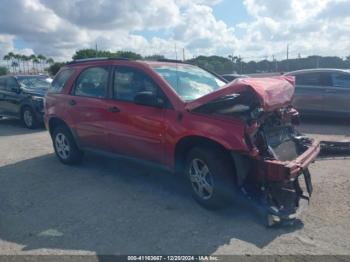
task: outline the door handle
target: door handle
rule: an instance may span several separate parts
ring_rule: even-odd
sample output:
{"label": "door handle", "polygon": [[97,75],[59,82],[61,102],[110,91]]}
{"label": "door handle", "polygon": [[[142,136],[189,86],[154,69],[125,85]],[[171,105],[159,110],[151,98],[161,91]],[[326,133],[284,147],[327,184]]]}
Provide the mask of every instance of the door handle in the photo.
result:
{"label": "door handle", "polygon": [[108,110],[113,113],[117,113],[121,111],[120,110],[118,107],[112,106],[114,107],[110,107]]}
{"label": "door handle", "polygon": [[67,103],[72,106],[73,106],[77,104],[75,100],[71,100]]}

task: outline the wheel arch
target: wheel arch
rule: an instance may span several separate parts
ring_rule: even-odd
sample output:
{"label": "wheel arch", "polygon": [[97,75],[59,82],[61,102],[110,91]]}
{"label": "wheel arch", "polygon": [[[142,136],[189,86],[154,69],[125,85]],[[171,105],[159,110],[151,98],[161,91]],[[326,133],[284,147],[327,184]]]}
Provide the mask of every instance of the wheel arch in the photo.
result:
{"label": "wheel arch", "polygon": [[62,125],[69,129],[70,130],[69,126],[68,125],[65,121],[60,118],[56,117],[53,117],[49,119],[48,123],[48,127],[50,135],[52,136],[55,128]]}
{"label": "wheel arch", "polygon": [[183,170],[185,165],[187,153],[188,152],[193,148],[196,147],[205,147],[214,149],[222,151],[227,158],[233,161],[232,162],[233,166],[234,164],[233,160],[230,154],[230,151],[226,146],[219,142],[215,140],[202,136],[194,135],[190,135],[192,136],[187,136],[180,139],[176,144],[174,152],[174,160],[175,172],[180,174]]}

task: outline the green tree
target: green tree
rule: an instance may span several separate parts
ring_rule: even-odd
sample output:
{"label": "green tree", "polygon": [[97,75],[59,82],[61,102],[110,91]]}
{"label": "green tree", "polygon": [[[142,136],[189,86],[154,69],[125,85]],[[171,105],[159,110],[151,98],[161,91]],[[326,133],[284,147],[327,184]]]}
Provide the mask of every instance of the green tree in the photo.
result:
{"label": "green tree", "polygon": [[82,49],[77,51],[76,52],[72,58],[73,60],[99,57],[116,58],[127,58],[131,60],[135,60],[142,59],[142,55],[129,51],[119,51],[114,53],[109,51],[105,51],[99,50],[97,51],[93,49]]}
{"label": "green tree", "polygon": [[55,76],[62,66],[63,67],[65,64],[66,66],[66,63],[62,63],[56,62],[52,64],[51,64],[48,69],[48,71],[51,76]]}
{"label": "green tree", "polygon": [[4,60],[5,60],[7,64],[7,68],[10,68],[10,64],[11,56],[8,54],[4,56],[3,59]]}
{"label": "green tree", "polygon": [[8,73],[8,68],[6,67],[0,66],[0,76],[3,75],[9,74]]}
{"label": "green tree", "polygon": [[35,54],[31,54],[33,55],[29,55],[31,56],[29,57],[31,62],[32,62],[32,70],[31,71],[35,73],[36,71],[35,66],[35,62],[33,61],[37,59]]}
{"label": "green tree", "polygon": [[154,61],[165,59],[166,59],[165,56],[161,55],[160,55],[155,54],[155,55],[147,56],[143,59],[147,60]]}
{"label": "green tree", "polygon": [[45,71],[44,70],[44,65],[45,67],[44,63],[46,62],[46,57],[44,55],[40,54],[38,55],[37,56],[38,61],[39,59],[39,64],[41,68],[41,72]]}

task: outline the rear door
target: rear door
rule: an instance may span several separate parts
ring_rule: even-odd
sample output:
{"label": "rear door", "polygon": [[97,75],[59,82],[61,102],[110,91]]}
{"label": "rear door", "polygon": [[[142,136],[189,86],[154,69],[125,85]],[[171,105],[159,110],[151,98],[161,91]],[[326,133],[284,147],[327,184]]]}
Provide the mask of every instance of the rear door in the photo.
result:
{"label": "rear door", "polygon": [[0,101],[0,112],[4,115],[17,117],[19,114],[19,107],[20,101],[19,86],[17,82],[14,77],[5,77],[0,80]]}
{"label": "rear door", "polygon": [[330,75],[324,74],[320,72],[311,72],[309,73],[298,74],[294,77],[296,77],[296,83],[295,94],[293,102],[294,107],[300,111],[309,112],[322,112],[324,109],[324,95],[325,91],[331,84]]}
{"label": "rear door", "polygon": [[7,91],[6,98],[6,107],[8,114],[8,115],[15,116],[19,116],[20,112],[20,106],[23,95],[20,92],[19,85],[17,81],[14,77],[8,77],[6,80],[6,87]]}
{"label": "rear door", "polygon": [[5,115],[5,101],[6,89],[5,91],[6,87],[6,78],[4,77],[0,77],[0,116],[3,115]]}
{"label": "rear door", "polygon": [[70,119],[70,125],[78,139],[79,142],[82,147],[100,150],[107,150],[107,143],[105,127],[105,117],[108,110],[108,104],[106,99],[110,67],[97,66],[95,67],[90,67],[85,69],[80,73],[75,82],[70,95],[65,96],[65,101],[67,109],[67,115]]}
{"label": "rear door", "polygon": [[109,103],[109,107],[107,127],[109,142],[112,151],[116,153],[126,155],[164,164],[165,159],[164,154],[164,143],[166,127],[164,119],[165,114],[169,110],[168,106],[161,108],[136,104],[134,102],[134,97],[140,92],[150,92],[166,100],[165,96],[158,85],[143,71],[132,67],[119,66],[114,69],[113,79],[112,98]]}
{"label": "rear door", "polygon": [[336,113],[350,113],[350,74],[342,73],[331,73],[332,84],[325,89],[324,110],[329,112]]}

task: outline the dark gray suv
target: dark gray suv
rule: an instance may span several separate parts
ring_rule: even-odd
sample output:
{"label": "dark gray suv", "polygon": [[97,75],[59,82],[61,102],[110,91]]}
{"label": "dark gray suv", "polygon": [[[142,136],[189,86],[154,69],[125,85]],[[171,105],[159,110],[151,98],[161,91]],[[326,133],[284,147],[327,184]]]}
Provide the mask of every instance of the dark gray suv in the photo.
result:
{"label": "dark gray suv", "polygon": [[23,124],[28,128],[32,129],[38,127],[43,121],[44,107],[44,97],[50,85],[50,80],[47,76],[35,75],[30,75],[26,76],[20,75],[15,75],[11,76],[0,76],[0,117],[14,117],[22,120]]}
{"label": "dark gray suv", "polygon": [[296,77],[296,86],[295,95],[293,103],[294,107],[300,112],[306,114],[324,115],[325,114],[335,116],[350,116],[350,70],[332,69],[309,69],[305,70],[301,70],[288,73],[285,75],[291,75]]}

